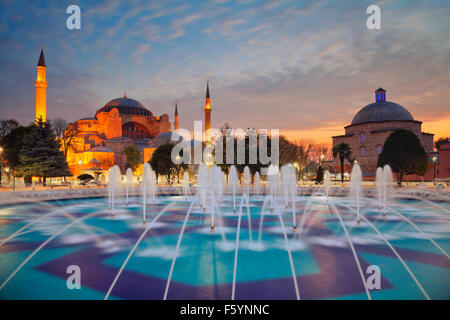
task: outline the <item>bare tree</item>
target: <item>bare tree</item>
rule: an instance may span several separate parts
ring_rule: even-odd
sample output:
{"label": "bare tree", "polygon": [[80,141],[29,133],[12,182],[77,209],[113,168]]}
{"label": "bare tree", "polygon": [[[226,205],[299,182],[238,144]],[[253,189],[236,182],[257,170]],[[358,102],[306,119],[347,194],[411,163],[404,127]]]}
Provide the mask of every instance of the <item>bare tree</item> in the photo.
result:
{"label": "bare tree", "polygon": [[311,156],[310,161],[315,161],[321,164],[322,164],[322,161],[332,159],[332,154],[331,149],[329,144],[323,143],[314,143],[311,152]]}
{"label": "bare tree", "polygon": [[63,132],[62,136],[58,139],[61,145],[64,154],[67,158],[67,152],[72,148],[73,148],[76,142],[76,138],[78,137],[80,133],[76,128],[74,125],[68,125],[67,129]]}
{"label": "bare tree", "polygon": [[298,158],[298,146],[290,141],[284,136],[280,134],[279,139],[279,161],[280,165],[283,165],[294,162],[297,162]]}
{"label": "bare tree", "polygon": [[295,142],[297,146],[297,161],[300,173],[303,175],[303,172],[308,165],[311,155],[311,151],[316,143],[313,140],[309,139],[300,139]]}
{"label": "bare tree", "polygon": [[57,138],[59,139],[63,138],[65,130],[67,129],[68,125],[67,121],[65,119],[61,118],[54,118],[50,120],[50,122],[55,132]]}
{"label": "bare tree", "polygon": [[3,119],[1,120],[0,121],[0,137],[3,137],[7,135],[14,129],[18,127],[19,127],[19,123],[16,120],[12,119]]}

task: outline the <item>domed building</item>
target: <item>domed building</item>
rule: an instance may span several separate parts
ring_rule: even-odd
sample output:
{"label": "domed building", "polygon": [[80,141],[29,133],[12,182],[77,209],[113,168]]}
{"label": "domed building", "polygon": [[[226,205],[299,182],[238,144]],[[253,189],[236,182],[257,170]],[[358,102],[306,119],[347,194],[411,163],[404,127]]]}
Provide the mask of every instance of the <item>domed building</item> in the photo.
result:
{"label": "domed building", "polygon": [[[100,164],[100,168],[107,169],[114,164],[118,164],[124,172],[127,159],[123,151],[127,146],[136,146],[141,152],[143,162],[149,160],[154,150],[167,139],[160,139],[171,135],[171,125],[167,114],[156,116],[141,103],[136,100],[127,97],[125,92],[123,97],[114,99],[108,102],[104,106],[97,110],[94,117],[81,119],[69,125],[66,133],[74,135],[73,146],[67,153],[68,164],[75,176],[83,172],[89,171],[89,165],[93,160]],[[178,129],[178,113],[177,106],[175,106],[175,116],[174,129]]]}
{"label": "domed building", "polygon": [[[378,157],[382,151],[384,143],[388,136],[394,131],[398,129],[404,129],[409,130],[417,135],[427,153],[433,152],[434,148],[433,138],[434,134],[422,132],[421,126],[422,122],[414,119],[410,112],[404,107],[399,104],[392,102],[386,100],[386,90],[380,88],[375,91],[375,102],[369,104],[361,109],[354,117],[350,125],[346,126],[344,135],[336,136],[332,137],[334,147],[341,143],[345,143],[350,146],[352,153],[352,159],[357,160],[361,167],[363,176],[367,177],[374,176],[376,172]],[[330,165],[337,168],[339,165],[339,159],[334,159]]]}

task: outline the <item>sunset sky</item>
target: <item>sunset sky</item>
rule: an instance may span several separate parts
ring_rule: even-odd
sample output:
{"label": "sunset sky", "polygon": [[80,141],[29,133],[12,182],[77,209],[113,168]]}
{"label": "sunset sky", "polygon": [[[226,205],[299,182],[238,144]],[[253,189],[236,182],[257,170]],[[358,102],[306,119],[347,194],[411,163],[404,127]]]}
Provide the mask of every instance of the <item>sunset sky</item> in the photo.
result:
{"label": "sunset sky", "polygon": [[[292,139],[309,138],[331,143],[331,136],[344,133],[343,127],[349,124],[357,110],[374,101],[374,90],[381,86],[387,90],[387,100],[396,102],[407,108],[417,120],[423,121],[423,131],[435,133],[437,138],[450,135],[450,6],[448,1],[298,1],[215,0],[205,1],[151,1],[147,0],[123,1],[40,1],[0,0],[0,118],[15,118],[25,125],[34,120],[34,83],[40,48],[44,44],[48,80],[47,99],[48,118],[63,117],[70,121],[91,116],[109,100],[122,96],[125,89],[128,97],[138,100],[157,115],[167,113],[173,122],[174,103],[178,101],[181,128],[193,129],[193,120],[202,120],[206,82],[210,80],[213,127],[221,127],[226,121],[236,128],[278,128]],[[368,30],[366,26],[366,9],[371,3],[381,6],[382,30]],[[82,30],[67,30],[66,25],[66,9],[72,3],[81,7]]]}

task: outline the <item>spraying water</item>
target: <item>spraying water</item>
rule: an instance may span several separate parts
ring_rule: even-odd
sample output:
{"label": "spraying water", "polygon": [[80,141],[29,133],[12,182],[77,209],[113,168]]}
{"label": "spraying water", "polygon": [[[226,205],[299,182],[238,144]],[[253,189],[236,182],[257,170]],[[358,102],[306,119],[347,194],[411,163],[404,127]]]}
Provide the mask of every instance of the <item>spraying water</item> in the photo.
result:
{"label": "spraying water", "polygon": [[325,187],[327,202],[329,198],[329,188],[331,184],[331,176],[329,171],[327,170],[326,169],[324,176],[324,187]]}
{"label": "spraying water", "polygon": [[207,177],[208,171],[207,173],[207,168],[205,163],[201,163],[199,166],[198,175],[198,189],[200,196],[200,205],[203,211],[205,210],[206,204],[206,199]]}
{"label": "spraying water", "polygon": [[248,166],[245,166],[243,173],[244,186],[246,187],[246,192],[248,198],[249,196],[250,182],[250,170]]}
{"label": "spraying water", "polygon": [[236,211],[236,192],[237,174],[236,168],[233,164],[230,168],[229,173],[229,179],[228,183],[231,184],[232,188],[233,200],[233,212],[235,215]]}
{"label": "spraying water", "polygon": [[116,164],[110,169],[109,174],[109,187],[110,203],[111,215],[114,215],[116,193],[118,193],[119,186],[120,184],[120,179],[121,173],[119,168]]}
{"label": "spraying water", "polygon": [[256,172],[254,178],[254,186],[257,199],[259,195],[260,178],[260,176],[259,172]]}
{"label": "spraying water", "polygon": [[382,206],[383,192],[383,169],[380,167],[378,167],[376,171],[376,175],[375,182],[377,192],[378,206],[378,211],[380,211]]}
{"label": "spraying water", "polygon": [[145,163],[143,167],[142,184],[142,194],[143,208],[142,212],[143,216],[143,224],[146,224],[146,212],[147,198],[148,188],[150,183],[151,175],[151,171],[152,171],[150,166],[149,163]]}
{"label": "spraying water", "polygon": [[[271,164],[268,169],[269,190],[269,194],[272,199],[275,199],[277,188],[277,182],[279,169],[278,166],[275,166]],[[275,201],[271,201],[270,206],[270,211],[272,214],[274,209],[273,205]]]}
{"label": "spraying water", "polygon": [[357,219],[357,223],[359,226],[360,222],[360,209],[361,187],[361,183],[362,175],[361,170],[359,164],[355,164],[352,170],[350,183],[351,191],[352,198],[354,199],[356,204]]}
{"label": "spraying water", "polygon": [[383,197],[383,216],[386,216],[386,204],[390,197],[392,197],[393,193],[393,176],[392,171],[389,165],[385,165],[383,169],[383,190],[384,188]]}
{"label": "spraying water", "polygon": [[392,171],[389,165],[385,165],[384,168],[378,167],[376,173],[376,185],[378,204],[378,211],[382,210],[384,216],[386,216],[386,205],[389,198],[392,197],[393,187],[393,180]]}
{"label": "spraying water", "polygon": [[129,188],[130,184],[133,182],[133,173],[131,169],[132,168],[128,168],[126,172],[126,203],[128,207],[129,201]]}
{"label": "spraying water", "polygon": [[183,181],[183,187],[185,196],[185,200],[189,199],[188,198],[189,182],[190,184],[189,179],[189,175],[187,171],[184,172]]}

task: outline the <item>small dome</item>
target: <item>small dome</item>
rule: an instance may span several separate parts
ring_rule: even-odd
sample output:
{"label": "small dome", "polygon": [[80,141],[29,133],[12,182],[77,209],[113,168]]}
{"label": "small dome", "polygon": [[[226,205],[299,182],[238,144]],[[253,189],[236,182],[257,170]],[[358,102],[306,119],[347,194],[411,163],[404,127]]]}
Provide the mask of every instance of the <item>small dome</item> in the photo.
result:
{"label": "small dome", "polygon": [[414,119],[410,112],[402,106],[394,102],[386,101],[386,89],[380,88],[375,91],[376,102],[370,104],[361,109],[354,117],[351,123],[352,125],[372,122],[395,121],[410,121]]}
{"label": "small dome", "polygon": [[139,102],[133,99],[129,98],[125,96],[126,97],[118,98],[114,99],[105,104],[105,106],[97,110],[96,114],[103,112],[110,112],[113,108],[117,108],[120,114],[136,115],[153,116],[152,112],[147,109]]}
{"label": "small dome", "polygon": [[[182,136],[175,132],[165,132],[157,135],[150,141],[151,146],[157,147],[161,145],[171,143],[175,144],[182,140],[183,138]],[[171,140],[173,136],[174,140]]]}
{"label": "small dome", "polygon": [[372,122],[377,122],[397,120],[400,121],[411,120],[415,120],[411,114],[407,109],[400,105],[396,103],[386,101],[384,102],[376,102],[368,105],[361,109],[355,116],[352,121],[351,125]]}
{"label": "small dome", "polygon": [[93,148],[87,151],[91,152],[108,152],[112,153],[113,151],[108,148],[99,146]]}

